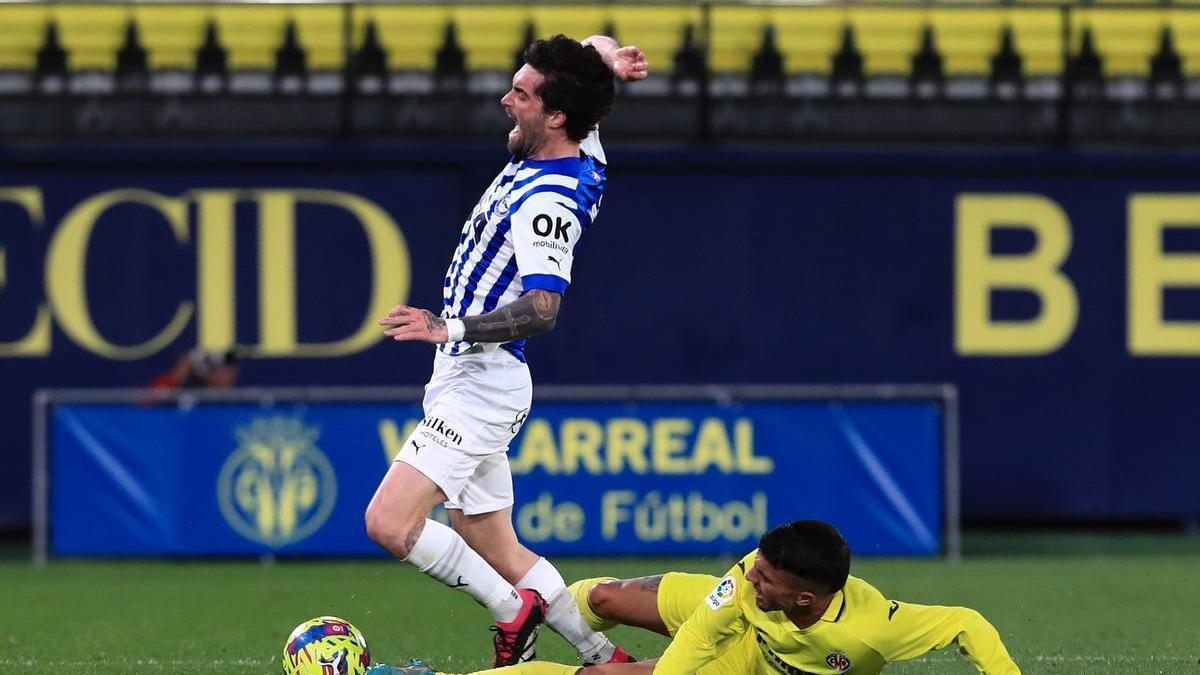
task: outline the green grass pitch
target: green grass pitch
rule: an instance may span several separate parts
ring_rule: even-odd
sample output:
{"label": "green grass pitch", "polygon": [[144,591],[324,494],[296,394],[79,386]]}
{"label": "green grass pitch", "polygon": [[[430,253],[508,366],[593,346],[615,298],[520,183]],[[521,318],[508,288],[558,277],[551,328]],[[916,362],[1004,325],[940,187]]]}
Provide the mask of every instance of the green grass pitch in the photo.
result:
{"label": "green grass pitch", "polygon": [[[138,673],[223,674],[276,673],[284,640],[293,625],[313,616],[333,613],[351,621],[366,633],[376,661],[398,662],[409,657],[423,657],[441,669],[463,672],[486,666],[490,653],[489,617],[465,596],[443,588],[403,564],[388,561],[148,562],[58,560],[38,570],[12,551],[0,561],[0,617],[6,629],[0,640],[0,673],[87,673],[96,675]],[[870,580],[889,596],[916,602],[968,605],[979,609],[998,627],[1025,673],[1200,673],[1200,548],[1197,537],[1087,538],[1042,537],[997,547],[995,537],[968,539],[968,556],[958,565],[938,560],[859,559],[853,572]],[[722,573],[732,561],[725,559],[562,559],[557,562],[568,580],[595,575],[635,576],[673,569]],[[887,669],[893,673],[974,673],[967,660],[948,651]],[[631,629],[619,629],[613,638],[641,657],[660,653],[664,639]],[[563,641],[546,630],[540,646],[541,657],[571,664],[574,655]],[[1027,553],[1003,553],[1005,546]]]}

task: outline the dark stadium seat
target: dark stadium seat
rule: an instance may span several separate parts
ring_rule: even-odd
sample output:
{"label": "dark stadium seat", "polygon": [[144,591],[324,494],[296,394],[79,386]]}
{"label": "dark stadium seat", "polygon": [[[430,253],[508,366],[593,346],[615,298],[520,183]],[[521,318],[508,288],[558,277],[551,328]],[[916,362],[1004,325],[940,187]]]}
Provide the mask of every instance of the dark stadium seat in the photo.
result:
{"label": "dark stadium seat", "polygon": [[[997,127],[1021,135],[1071,127],[1062,115],[1093,114],[1092,103],[1151,102],[1200,103],[1200,0],[1123,3],[1095,0],[1064,6],[1024,0],[944,3],[878,0],[869,4],[801,5],[742,3],[680,5],[627,3],[527,4],[470,0],[466,3],[362,4],[21,4],[0,2],[0,99],[59,94],[68,99],[49,119],[69,120],[94,110],[70,112],[85,97],[129,98],[179,96],[258,97],[264,108],[278,102],[277,92],[308,106],[306,97],[323,98],[313,119],[339,119],[344,133],[354,106],[341,98],[349,80],[353,94],[379,98],[363,117],[389,128],[414,123],[455,125],[444,106],[459,96],[474,97],[482,108],[468,118],[483,127],[493,123],[495,96],[503,93],[527,43],[539,35],[613,33],[644,50],[656,76],[638,86],[618,86],[621,95],[664,107],[673,96],[698,110],[650,111],[672,132],[704,134],[721,114],[725,128],[807,130],[830,127],[833,113],[793,110],[795,101],[850,105],[884,104],[863,113],[857,125],[926,102],[938,106],[992,102],[1010,105],[989,110]],[[749,96],[764,97],[780,109],[761,109],[759,123],[716,104]],[[940,125],[949,133],[979,121],[981,109],[959,108]],[[424,97],[398,113],[388,109],[391,95]],[[1032,108],[1059,99],[1068,88],[1080,107]],[[39,112],[21,110],[5,119],[40,118]],[[629,118],[621,115],[611,124],[620,130]],[[161,114],[176,120],[180,112],[174,109]]]}

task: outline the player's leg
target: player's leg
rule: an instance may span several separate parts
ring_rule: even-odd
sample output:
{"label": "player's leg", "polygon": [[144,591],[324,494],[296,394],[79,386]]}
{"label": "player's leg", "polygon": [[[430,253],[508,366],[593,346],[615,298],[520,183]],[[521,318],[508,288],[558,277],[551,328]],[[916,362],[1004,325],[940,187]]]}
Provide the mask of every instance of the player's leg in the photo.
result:
{"label": "player's leg", "polygon": [[665,635],[673,635],[720,580],[714,576],[671,572],[663,575],[621,580],[606,578],[586,579],[571,585],[571,591],[584,609],[583,614],[593,627],[616,623],[639,627]]}
{"label": "player's leg", "polygon": [[487,561],[518,588],[536,590],[547,603],[545,622],[576,648],[585,663],[606,663],[616,657],[627,661],[628,655],[613,644],[605,635],[590,628],[582,616],[560,573],[547,559],[538,556],[520,543],[512,524],[511,476],[505,455],[499,455],[486,466],[481,466],[481,473],[464,491],[462,504],[450,504],[464,508],[450,510],[452,525],[473,548],[477,548]]}
{"label": "player's leg", "polygon": [[664,635],[670,634],[658,611],[658,596],[662,575],[620,580],[609,578],[586,579],[571,585],[570,589],[582,608],[587,603],[583,614],[596,616],[602,626],[623,625],[643,628]]}
{"label": "player's leg", "polygon": [[535,661],[505,667],[472,673],[469,675],[574,675],[583,671],[579,665],[568,665],[546,662],[539,662]]}
{"label": "player's leg", "polygon": [[[646,662],[598,665],[585,668],[575,665],[571,666],[547,662],[538,662],[537,661],[472,673],[469,675],[581,675],[585,674],[590,675],[649,675],[653,673],[655,661]],[[415,671],[413,675],[433,675],[432,671],[427,672]],[[435,675],[452,675],[439,672]]]}
{"label": "player's leg", "polygon": [[531,662],[473,673],[470,675],[574,675],[583,669],[579,666],[574,666],[545,662]]}
{"label": "player's leg", "polygon": [[451,446],[438,443],[428,430],[418,426],[380,484],[367,509],[365,518],[368,535],[392,554],[413,564],[421,571],[448,586],[465,592],[489,610],[498,622],[510,621],[521,613],[527,601],[497,572],[452,529],[427,517],[431,507],[457,493],[479,461]]}
{"label": "player's leg", "polygon": [[[570,666],[547,662],[530,662],[472,673],[469,675],[575,675],[583,670],[580,666]],[[388,666],[384,664],[378,664],[367,671],[369,675],[456,675],[452,673],[435,670],[423,661],[419,660],[411,660],[404,666]],[[632,671],[638,673],[650,673],[653,670]]]}
{"label": "player's leg", "polygon": [[470,675],[612,675],[650,675],[654,669],[654,662],[627,663],[598,665],[585,668],[545,662],[532,662],[503,668],[477,672]]}
{"label": "player's leg", "polygon": [[[547,603],[545,622],[578,650],[584,663],[605,663],[612,659],[631,660],[628,654],[617,648],[603,635],[592,630],[583,619],[559,572],[550,562],[538,556],[519,542],[512,523],[513,487],[507,452],[509,445],[528,416],[532,395],[532,386],[527,365],[500,351],[494,358],[481,358],[476,365],[483,366],[470,372],[472,386],[461,394],[461,409],[473,416],[483,448],[494,448],[465,485],[459,499],[450,501],[452,524],[460,534],[512,583],[521,589],[534,589]],[[497,663],[504,662],[500,653],[502,634],[497,632]],[[520,652],[534,650],[532,642]]]}
{"label": "player's leg", "polygon": [[520,581],[539,560],[539,556],[520,543],[512,526],[512,505],[489,513],[467,515],[459,508],[448,509],[453,529],[457,532],[483,556],[493,568],[512,583]]}
{"label": "player's leg", "polygon": [[585,672],[589,675],[649,675],[653,673],[658,659],[653,660],[633,663],[613,663],[600,665],[588,668]]}
{"label": "player's leg", "polygon": [[617,621],[609,620],[598,615],[590,605],[589,598],[590,591],[599,584],[621,581],[614,577],[598,577],[582,579],[573,583],[568,586],[568,592],[572,594],[579,608],[584,619],[593,630],[600,631],[609,631],[621,624]]}
{"label": "player's leg", "polygon": [[365,516],[367,532],[373,541],[400,558],[407,558],[412,548],[414,537],[419,537],[425,525],[426,516],[434,505],[445,501],[445,494],[436,484],[414,467],[404,462],[395,461],[379,485],[367,509]]}

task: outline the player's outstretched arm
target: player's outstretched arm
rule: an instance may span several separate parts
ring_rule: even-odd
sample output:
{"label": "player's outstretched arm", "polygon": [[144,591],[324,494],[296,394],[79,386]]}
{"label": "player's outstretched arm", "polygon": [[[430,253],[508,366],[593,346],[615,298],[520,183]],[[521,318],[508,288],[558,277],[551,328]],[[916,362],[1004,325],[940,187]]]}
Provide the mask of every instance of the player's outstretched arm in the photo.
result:
{"label": "player's outstretched arm", "polygon": [[955,642],[981,673],[988,675],[1020,675],[1020,669],[1008,653],[996,629],[977,611],[963,607],[941,606],[927,606],[893,601],[889,610],[888,627],[882,644],[873,645],[887,661],[893,661],[913,659],[935,649],[942,649]]}
{"label": "player's outstretched arm", "polygon": [[548,332],[554,328],[561,303],[561,294],[543,289],[533,289],[513,302],[481,315],[461,318],[463,334],[451,336],[446,320],[427,310],[401,305],[395,306],[379,324],[385,328],[384,334],[398,341],[419,341],[437,344],[453,341],[488,342],[505,342]]}
{"label": "player's outstretched arm", "polygon": [[472,342],[505,342],[531,336],[550,331],[555,327],[562,297],[559,293],[543,289],[533,289],[516,300],[484,315],[463,317],[464,331],[464,340]]}
{"label": "player's outstretched arm", "polygon": [[594,47],[612,71],[617,79],[627,82],[633,82],[647,79],[649,72],[649,65],[643,52],[635,46],[630,45],[622,47],[611,37],[599,35],[594,35],[585,39],[582,44]]}

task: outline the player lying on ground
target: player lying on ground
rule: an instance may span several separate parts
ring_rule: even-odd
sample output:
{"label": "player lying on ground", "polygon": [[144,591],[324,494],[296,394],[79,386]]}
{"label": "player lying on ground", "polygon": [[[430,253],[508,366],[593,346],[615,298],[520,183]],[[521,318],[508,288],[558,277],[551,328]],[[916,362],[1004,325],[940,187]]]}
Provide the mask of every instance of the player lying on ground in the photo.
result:
{"label": "player lying on ground", "polygon": [[[850,548],[834,526],[818,521],[799,521],[772,529],[760,539],[759,547],[736,564],[724,577],[678,573],[627,580],[604,578],[581,580],[570,587],[592,629],[604,630],[620,624],[642,627],[675,638],[658,662],[602,665],[587,669],[587,675],[666,674],[736,675],[779,673],[790,675],[878,674],[888,662],[912,659],[956,643],[980,672],[990,675],[1019,675],[1020,670],[1007,652],[995,628],[976,611],[962,607],[927,606],[887,599],[866,581],[849,575]],[[526,666],[547,666],[551,664],[526,664],[502,671],[514,675],[570,675],[578,670],[572,665],[523,671]]]}
{"label": "player lying on ground", "polygon": [[[705,575],[675,573],[632,580],[590,579],[571,586],[591,626],[611,626],[617,623],[637,626],[675,637],[652,671],[669,674],[806,673],[879,673],[888,662],[912,659],[955,642],[980,671],[991,675],[1020,674],[994,627],[974,610],[962,607],[925,606],[888,599],[866,581],[849,575],[850,554],[848,545],[833,525],[818,521],[799,521],[775,528],[760,539],[759,548],[742,559],[721,579]],[[618,668],[606,666],[593,674],[649,672],[640,663]]]}

